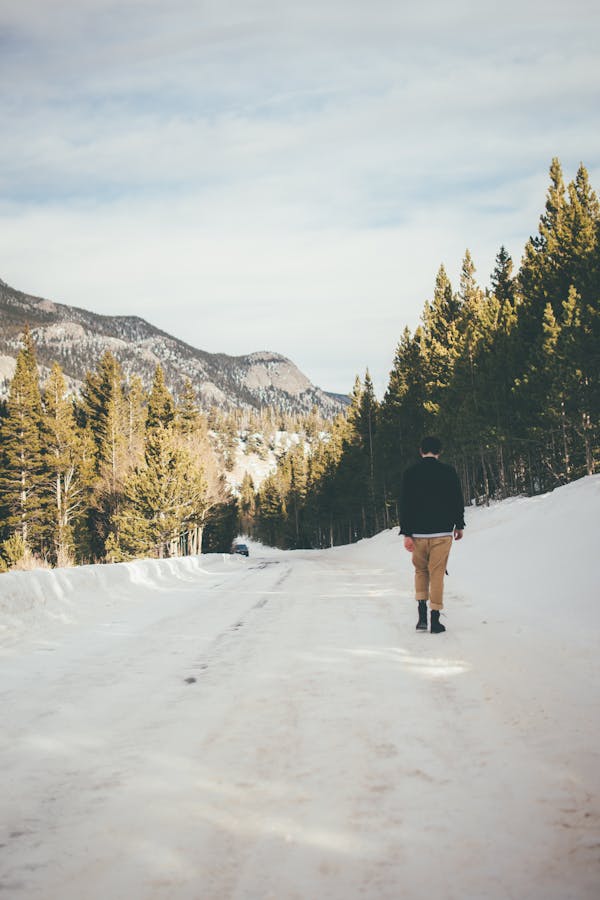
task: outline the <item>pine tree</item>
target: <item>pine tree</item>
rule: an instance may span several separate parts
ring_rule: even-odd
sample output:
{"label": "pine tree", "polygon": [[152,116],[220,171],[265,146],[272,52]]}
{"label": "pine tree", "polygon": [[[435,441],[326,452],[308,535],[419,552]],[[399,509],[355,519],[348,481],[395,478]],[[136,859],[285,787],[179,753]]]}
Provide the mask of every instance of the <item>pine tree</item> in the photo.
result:
{"label": "pine tree", "polygon": [[332,546],[337,542],[343,542],[342,531],[345,524],[343,520],[346,514],[345,499],[338,490],[337,479],[349,436],[350,428],[347,418],[341,413],[334,421],[329,436],[312,447],[306,466],[306,494],[303,506],[303,518],[305,534],[309,545],[315,547]]}
{"label": "pine tree", "polygon": [[107,350],[101,359],[96,373],[87,372],[82,393],[82,402],[81,409],[84,425],[89,425],[97,448],[97,466],[99,473],[106,474],[115,489],[122,475],[127,452],[128,419],[123,390],[123,374],[120,366],[114,355]]}
{"label": "pine tree", "polygon": [[195,390],[189,378],[186,378],[183,389],[177,409],[177,413],[178,427],[183,434],[189,434],[195,432],[204,426],[198,404]]}
{"label": "pine tree", "polygon": [[17,356],[15,372],[10,384],[6,416],[1,420],[2,438],[2,459],[0,485],[6,525],[8,531],[19,535],[25,547],[39,553],[45,551],[47,531],[45,501],[43,486],[45,472],[43,416],[35,351],[30,330],[26,327],[23,334],[22,347]]}
{"label": "pine tree", "polygon": [[51,497],[53,558],[59,566],[73,564],[75,557],[75,540],[74,525],[83,512],[86,485],[89,485],[92,473],[92,459],[88,449],[86,453],[83,437],[76,426],[72,399],[67,396],[65,377],[58,363],[54,363],[44,389],[44,398],[46,433],[46,486]]}
{"label": "pine tree", "polygon": [[[6,432],[3,424],[8,416],[8,408],[5,400],[0,399],[0,487],[1,487],[5,461],[4,446],[6,438]],[[6,519],[8,515],[8,510],[5,504],[5,500],[2,490],[0,490],[0,541],[6,540],[9,536]]]}
{"label": "pine tree", "polygon": [[516,296],[516,287],[513,275],[513,262],[505,247],[502,245],[496,257],[494,269],[491,276],[491,284],[492,292],[498,300],[501,306],[507,303],[514,307]]}
{"label": "pine tree", "polygon": [[572,286],[563,305],[562,315],[558,318],[554,315],[551,305],[547,303],[543,325],[543,339],[540,357],[538,395],[541,411],[541,425],[547,431],[552,430],[558,439],[555,445],[551,466],[554,477],[561,481],[569,481],[574,475],[591,474],[594,468],[591,456],[591,441],[593,434],[588,378],[585,371],[586,361],[581,354],[583,335],[581,298]]}
{"label": "pine tree", "polygon": [[537,235],[531,238],[527,243],[519,277],[520,291],[525,299],[520,315],[520,328],[524,331],[523,344],[527,346],[539,337],[543,312],[547,302],[551,302],[555,313],[560,302],[558,298],[564,298],[568,292],[569,282],[566,247],[568,243],[567,198],[561,165],[558,159],[554,157],[550,169],[550,181],[544,213],[541,215]]}
{"label": "pine tree", "polygon": [[135,461],[129,454],[129,415],[124,393],[123,373],[115,357],[108,350],[101,359],[97,371],[93,373],[87,373],[82,391],[82,399],[78,410],[79,418],[88,435],[92,436],[95,446],[95,463],[96,475],[93,495],[90,499],[87,527],[89,540],[87,551],[94,558],[104,557],[106,539],[112,528],[113,517],[117,515],[122,498],[124,483]]}
{"label": "pine tree", "polygon": [[177,555],[182,551],[180,541],[198,519],[202,518],[205,510],[206,482],[186,451],[177,445],[173,430],[156,423],[147,430],[144,463],[132,473],[125,484],[122,508],[114,517],[115,530],[111,534],[107,544],[108,553],[113,560],[132,558],[146,555],[159,557]]}
{"label": "pine tree", "polygon": [[365,524],[365,534],[370,535],[378,531],[377,498],[381,489],[378,446],[379,404],[375,396],[372,380],[368,368],[363,383],[363,387],[360,399],[359,414],[356,426],[364,459],[367,478],[367,487],[364,505],[363,517]]}
{"label": "pine tree", "polygon": [[463,439],[476,439],[477,427],[476,423],[479,413],[477,375],[478,348],[482,335],[483,293],[476,283],[475,276],[475,267],[470,253],[467,248],[462,264],[459,293],[461,301],[461,310],[458,322],[460,336],[459,355],[455,366],[454,389],[454,400],[459,406],[454,409],[454,416],[460,407],[460,428]]}
{"label": "pine tree", "polygon": [[366,534],[366,510],[368,502],[369,485],[368,470],[368,458],[364,451],[361,430],[361,408],[364,388],[359,376],[357,374],[350,398],[350,404],[347,417],[347,427],[343,445],[343,452],[334,476],[334,488],[336,495],[336,518],[344,521],[348,536],[349,543]]}
{"label": "pine tree", "polygon": [[596,195],[589,183],[589,177],[586,169],[581,163],[574,181],[569,184],[568,189],[569,204],[566,209],[566,228],[568,235],[568,242],[565,252],[568,262],[564,281],[577,290],[584,303],[597,300],[599,291],[594,264],[598,240],[598,233],[600,226],[600,205]]}
{"label": "pine tree", "polygon": [[[209,434],[207,419],[198,406],[195,391],[189,379],[185,382],[173,425],[176,442],[188,455],[191,461],[191,465],[198,476],[202,478],[205,487],[202,508],[188,524],[188,552],[195,554],[202,552],[205,528],[210,525],[210,541],[224,540],[223,535],[228,534],[233,522],[232,509],[237,506],[223,473],[223,464],[216,446],[220,436]],[[235,425],[231,416],[219,418],[216,414],[214,421],[224,423],[227,430],[231,432]],[[219,522],[219,516],[223,516],[223,524]],[[237,448],[237,431],[234,444]]]}
{"label": "pine tree", "polygon": [[256,508],[256,494],[252,476],[247,472],[245,472],[241,483],[238,504],[240,529],[243,534],[251,534],[253,530]]}
{"label": "pine tree", "polygon": [[203,538],[203,553],[229,553],[238,531],[238,509],[235,500],[231,499],[214,507],[207,518]]}
{"label": "pine tree", "polygon": [[140,459],[143,452],[144,433],[147,414],[147,397],[140,376],[135,375],[131,378],[125,398],[127,421],[127,450],[129,459],[132,463]]}
{"label": "pine tree", "polygon": [[283,526],[286,513],[285,503],[278,487],[276,477],[270,474],[264,481],[258,493],[257,504],[258,536],[266,545],[274,547],[279,546],[283,543]]}
{"label": "pine tree", "polygon": [[303,445],[298,445],[286,455],[286,463],[288,471],[286,497],[287,527],[286,532],[286,545],[295,548],[306,546],[306,538],[304,528],[304,507],[307,485],[307,467],[304,449]]}
{"label": "pine tree", "polygon": [[415,459],[420,441],[427,429],[425,423],[430,421],[426,408],[427,396],[425,362],[423,348],[424,340],[423,328],[417,328],[413,337],[406,327],[396,351],[387,389],[382,402],[380,418],[381,422],[379,440],[386,473],[386,500],[397,513],[397,505],[400,493],[402,474],[407,465]]}
{"label": "pine tree", "polygon": [[152,430],[158,427],[169,428],[174,422],[176,413],[174,400],[165,383],[164,372],[161,366],[157,365],[155,372],[152,388],[148,400],[146,423],[146,430]]}
{"label": "pine tree", "polygon": [[437,273],[433,300],[425,304],[423,316],[422,339],[421,343],[422,359],[421,365],[424,385],[424,408],[430,418],[435,418],[444,404],[445,393],[451,380],[458,352],[459,340],[458,330],[459,324],[458,319],[461,307],[461,298],[454,294],[443,264]]}

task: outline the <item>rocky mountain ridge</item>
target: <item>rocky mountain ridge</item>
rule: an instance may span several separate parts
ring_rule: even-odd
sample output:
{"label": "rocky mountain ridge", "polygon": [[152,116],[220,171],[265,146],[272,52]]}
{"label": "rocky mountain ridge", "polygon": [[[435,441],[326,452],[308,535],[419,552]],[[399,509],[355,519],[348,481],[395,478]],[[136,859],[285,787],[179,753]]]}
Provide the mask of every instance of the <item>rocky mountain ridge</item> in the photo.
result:
{"label": "rocky mountain ridge", "polygon": [[345,407],[345,398],[317,388],[287,357],[266,350],[238,356],[202,351],[170,335],[137,316],[107,316],[27,294],[10,287],[0,279],[0,392],[5,394],[20,345],[20,336],[25,324],[29,324],[35,344],[39,363],[44,371],[55,361],[59,362],[75,391],[83,380],[87,370],[94,368],[105,351],[110,350],[121,364],[126,375],[139,374],[145,386],[149,388],[157,363],[164,368],[167,385],[177,395],[187,377],[192,381],[202,407],[217,406],[226,410],[237,407],[257,408],[272,406],[290,413],[308,412],[315,406],[325,416],[332,416]]}

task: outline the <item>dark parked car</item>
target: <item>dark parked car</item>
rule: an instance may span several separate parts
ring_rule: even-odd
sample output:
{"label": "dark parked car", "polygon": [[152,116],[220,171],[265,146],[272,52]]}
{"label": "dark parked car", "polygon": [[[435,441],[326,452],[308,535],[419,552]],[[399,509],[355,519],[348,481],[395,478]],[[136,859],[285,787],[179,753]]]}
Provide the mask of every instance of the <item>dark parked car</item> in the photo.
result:
{"label": "dark parked car", "polygon": [[236,554],[242,555],[248,557],[249,557],[249,550],[247,545],[242,543],[237,543],[232,545],[231,553]]}

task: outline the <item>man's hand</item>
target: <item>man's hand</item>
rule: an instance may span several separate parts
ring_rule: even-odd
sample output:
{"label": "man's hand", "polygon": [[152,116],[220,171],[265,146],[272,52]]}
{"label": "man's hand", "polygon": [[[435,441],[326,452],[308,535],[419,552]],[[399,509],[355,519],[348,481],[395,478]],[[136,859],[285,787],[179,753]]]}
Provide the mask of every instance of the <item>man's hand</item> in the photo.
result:
{"label": "man's hand", "polygon": [[413,552],[414,548],[414,543],[413,538],[409,536],[405,536],[404,539],[404,546],[407,551],[412,552]]}
{"label": "man's hand", "polygon": [[454,534],[454,538],[457,542],[463,538],[463,530],[461,529],[455,529],[453,533]]}

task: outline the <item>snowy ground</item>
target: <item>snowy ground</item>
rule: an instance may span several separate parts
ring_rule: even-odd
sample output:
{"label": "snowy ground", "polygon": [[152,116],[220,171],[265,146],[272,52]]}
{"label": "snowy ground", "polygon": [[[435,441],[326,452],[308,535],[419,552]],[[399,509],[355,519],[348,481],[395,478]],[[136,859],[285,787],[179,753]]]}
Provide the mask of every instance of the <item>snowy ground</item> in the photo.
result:
{"label": "snowy ground", "polygon": [[250,559],[213,557],[0,576],[0,696],[3,722],[0,750],[0,896],[16,900],[329,900],[502,900],[582,900],[600,897],[600,627],[597,534],[600,517],[600,478],[594,476],[540,498],[511,501],[470,513],[465,540],[451,551],[444,635],[416,634],[409,557],[395,532],[332,551],[285,553],[254,547]]}

